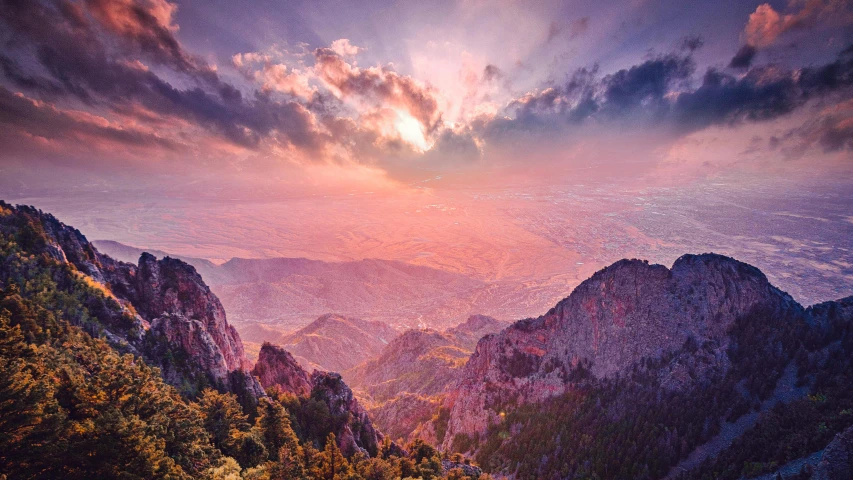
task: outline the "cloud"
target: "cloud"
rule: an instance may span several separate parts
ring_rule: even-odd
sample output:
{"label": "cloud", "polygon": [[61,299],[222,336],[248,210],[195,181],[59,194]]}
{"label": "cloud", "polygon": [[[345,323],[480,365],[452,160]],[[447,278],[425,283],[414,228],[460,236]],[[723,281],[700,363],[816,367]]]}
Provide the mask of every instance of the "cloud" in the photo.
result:
{"label": "cloud", "polygon": [[[245,98],[240,90],[219,78],[213,67],[199,63],[184,51],[172,34],[175,27],[168,23],[173,11],[160,2],[116,3],[90,1],[82,4],[61,2],[57,4],[44,2],[4,3],[0,10],[1,23],[15,35],[16,41],[2,56],[3,73],[12,84],[37,96],[76,99],[91,108],[118,111],[141,107],[155,115],[177,119],[201,126],[232,143],[247,148],[258,148],[262,142],[313,150],[320,148],[324,138],[306,107],[294,101],[280,101],[260,92]],[[188,86],[178,88],[133,57],[138,54],[172,69],[189,80]]]}
{"label": "cloud", "polygon": [[500,68],[492,64],[488,64],[484,68],[482,77],[485,82],[492,82],[490,81],[501,79],[504,75]]}
{"label": "cloud", "polygon": [[589,17],[584,17],[574,20],[569,26],[569,39],[575,39],[585,34],[588,30],[590,21]]}
{"label": "cloud", "polygon": [[356,55],[365,49],[363,48],[352,45],[348,39],[339,39],[332,42],[330,49],[339,55],[343,57],[351,57]]}
{"label": "cloud", "polygon": [[315,51],[315,64],[314,69],[318,77],[340,98],[350,98],[376,106],[392,106],[403,110],[418,121],[426,133],[432,133],[438,125],[441,115],[435,95],[432,89],[409,76],[401,75],[387,67],[359,68],[348,63],[336,52],[328,48],[322,48]]}
{"label": "cloud", "polygon": [[566,26],[554,21],[550,23],[545,43],[547,44],[553,41],[565,31],[568,31],[568,37],[571,41],[586,34],[589,28],[590,21],[590,17],[583,17],[574,20]]}
{"label": "cloud", "polygon": [[183,72],[210,72],[209,67],[199,63],[184,51],[174,34],[179,29],[173,22],[176,6],[163,0],[146,0],[142,1],[126,0],[85,0],[86,12],[75,4],[66,4],[68,9],[73,9],[79,25],[85,25],[85,13],[90,14],[101,26],[109,31],[117,39],[125,44],[129,51],[143,53],[156,62],[169,65]]}
{"label": "cloud", "polygon": [[728,68],[743,69],[750,67],[757,52],[757,49],[753,46],[748,44],[741,47],[731,60]]}
{"label": "cloud", "polygon": [[790,113],[810,99],[838,92],[848,95],[853,84],[853,55],[842,54],[837,60],[826,65],[793,70],[787,70],[771,67],[753,68],[744,75],[736,76],[711,68],[706,71],[698,88],[689,88],[690,80],[695,67],[691,57],[672,54],[662,56],[599,78],[596,69],[578,69],[566,84],[527,94],[510,103],[507,108],[515,113],[513,122],[523,124],[542,123],[542,118],[557,115],[568,121],[579,121],[594,117],[601,120],[640,116],[654,122],[668,122],[678,130],[693,130],[716,124],[733,124],[746,121],[762,121]]}
{"label": "cloud", "polygon": [[845,25],[853,23],[853,7],[848,0],[790,0],[787,7],[788,13],[783,14],[777,11],[768,3],[759,5],[750,16],[743,34],[747,44],[759,48],[764,48],[773,44],[780,35],[793,30],[809,28],[820,22],[828,24]]}
{"label": "cloud", "polygon": [[853,100],[848,100],[823,109],[815,116],[807,120],[800,126],[789,131],[781,137],[775,137],[771,139],[771,148],[781,148],[790,156],[800,156],[809,151],[810,147],[817,147],[825,153],[848,152],[853,151]]}
{"label": "cloud", "polygon": [[694,52],[700,49],[704,46],[704,40],[702,36],[698,35],[688,35],[682,39],[681,44],[681,49],[690,52]]}
{"label": "cloud", "polygon": [[265,93],[274,91],[287,94],[307,100],[311,99],[318,90],[310,83],[314,75],[307,69],[291,67],[284,63],[275,62],[271,55],[254,52],[235,54],[232,58],[232,63],[247,79],[257,82]]}
{"label": "cloud", "polygon": [[83,146],[88,149],[105,151],[118,145],[146,150],[152,146],[172,151],[183,150],[184,146],[172,139],[163,137],[153,131],[116,125],[104,118],[95,116],[85,112],[61,110],[50,104],[33,100],[0,87],[0,124],[4,124],[5,136],[13,132],[20,134],[15,148],[22,149],[21,138],[33,148],[54,146],[58,149],[60,142],[69,142]]}

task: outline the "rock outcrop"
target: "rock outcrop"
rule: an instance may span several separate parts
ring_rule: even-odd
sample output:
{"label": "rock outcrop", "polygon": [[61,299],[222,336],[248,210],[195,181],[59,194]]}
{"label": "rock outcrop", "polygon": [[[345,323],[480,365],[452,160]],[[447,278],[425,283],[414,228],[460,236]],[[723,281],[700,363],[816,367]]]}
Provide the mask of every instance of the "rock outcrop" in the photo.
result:
{"label": "rock outcrop", "polygon": [[446,403],[451,412],[442,448],[448,448],[456,433],[481,434],[500,417],[494,406],[508,403],[521,404],[540,401],[568,390],[573,369],[583,368],[596,378],[612,377],[644,358],[653,358],[681,347],[690,337],[700,344],[707,339],[726,344],[725,333],[738,318],[756,309],[776,311],[801,308],[791,297],[771,285],[758,269],[730,258],[714,254],[684,255],[676,261],[671,269],[639,260],[622,260],[600,271],[578,286],[570,295],[541,317],[519,321],[497,334],[482,338],[464,368]]}
{"label": "rock outcrop", "polygon": [[382,434],[376,430],[366,410],[359,404],[352,391],[341,378],[340,374],[315,370],[310,376],[296,361],[293,356],[281,347],[266,343],[261,349],[258,361],[252,373],[257,376],[264,388],[275,387],[286,393],[321,401],[327,406],[332,418],[345,419],[334,433],[343,452],[348,455],[360,450],[375,457],[383,438]]}
{"label": "rock outcrop", "polygon": [[[10,211],[17,215],[20,228],[33,230],[34,242],[45,244],[32,246],[35,251],[42,250],[56,260],[72,267],[122,307],[116,311],[100,309],[98,316],[104,330],[103,335],[126,350],[145,356],[150,363],[160,366],[167,381],[180,387],[189,372],[207,377],[207,381],[229,388],[247,389],[257,395],[263,393],[256,381],[244,375],[232,375],[233,372],[246,372],[252,367],[245,356],[242,343],[236,330],[228,324],[222,305],[193,267],[182,261],[167,257],[159,260],[146,252],[140,256],[138,265],[118,261],[99,252],[79,231],[32,207],[19,206]],[[183,368],[175,368],[174,359],[162,358],[171,355],[173,351],[181,352]],[[128,327],[118,316],[134,318],[133,325]],[[155,338],[155,344],[145,343],[146,330]],[[241,385],[231,385],[238,378]],[[163,339],[167,345],[156,344]]]}
{"label": "rock outcrop", "polygon": [[[227,370],[250,370],[250,365],[245,356],[240,338],[234,327],[227,323],[225,311],[220,302],[193,267],[179,260],[168,257],[158,260],[150,254],[142,253],[135,277],[136,288],[134,305],[142,317],[158,321],[160,327],[169,337],[172,324],[179,330],[185,329],[187,322],[197,322],[199,329],[210,338],[217,348]],[[185,345],[187,352],[194,352],[193,344]]]}
{"label": "rock outcrop", "polygon": [[368,399],[369,410],[380,427],[394,438],[407,438],[423,423],[430,420],[437,412],[445,391],[456,379],[458,374],[482,336],[499,331],[505,324],[487,316],[473,315],[463,323],[444,332],[427,329],[406,331],[389,343],[378,356],[344,372],[344,376],[362,398]]}
{"label": "rock outcrop", "polygon": [[468,317],[465,322],[449,329],[444,332],[452,335],[460,346],[473,351],[480,339],[489,334],[496,333],[510,325],[486,315],[475,314]]}
{"label": "rock outcrop", "polygon": [[816,467],[812,478],[815,480],[844,480],[853,478],[853,425],[843,432],[837,435],[824,451],[821,460]]}
{"label": "rock outcrop", "polygon": [[375,429],[367,412],[359,403],[348,386],[344,383],[339,373],[314,371],[311,377],[312,387],[311,398],[322,399],[326,403],[333,418],[347,418],[348,420],[337,434],[341,450],[348,455],[360,450],[375,457],[383,438],[382,434]]}
{"label": "rock outcrop", "polygon": [[312,386],[309,375],[298,363],[291,354],[280,347],[269,343],[264,343],[261,348],[258,360],[251,373],[258,378],[262,386],[266,388],[276,386],[287,392],[300,396],[310,395]]}

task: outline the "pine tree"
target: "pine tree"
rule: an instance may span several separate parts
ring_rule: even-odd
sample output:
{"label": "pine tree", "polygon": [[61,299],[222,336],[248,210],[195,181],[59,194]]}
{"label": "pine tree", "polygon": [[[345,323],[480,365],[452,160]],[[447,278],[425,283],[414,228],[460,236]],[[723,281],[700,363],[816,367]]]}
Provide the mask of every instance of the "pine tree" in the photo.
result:
{"label": "pine tree", "polygon": [[236,458],[239,454],[241,437],[240,433],[248,431],[249,427],[247,416],[243,412],[241,407],[234,395],[220,393],[212,389],[205,389],[199,401],[199,406],[203,416],[203,425],[208,432],[214,445],[226,455]]}
{"label": "pine tree", "polygon": [[336,438],[334,434],[330,433],[327,438],[324,450],[317,455],[317,464],[312,474],[318,480],[346,480],[353,472],[351,466],[340,450],[336,442]]}

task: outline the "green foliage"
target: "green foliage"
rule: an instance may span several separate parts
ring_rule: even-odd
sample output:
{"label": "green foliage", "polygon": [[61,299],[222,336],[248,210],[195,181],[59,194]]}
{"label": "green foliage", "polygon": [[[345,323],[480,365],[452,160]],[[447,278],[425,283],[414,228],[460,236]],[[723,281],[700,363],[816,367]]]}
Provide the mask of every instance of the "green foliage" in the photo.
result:
{"label": "green foliage", "polygon": [[[63,328],[60,335],[52,334],[44,343],[28,343],[19,324],[13,326],[9,308],[0,312],[0,379],[0,424],[4,433],[0,438],[0,471],[14,478],[190,478],[206,469],[217,457],[201,425],[199,412],[162,381],[157,370],[137,361],[130,355],[119,355],[103,341],[95,339],[75,328]],[[38,319],[51,317],[39,314],[41,306],[1,291],[2,304],[17,312],[29,312],[39,328]]]}
{"label": "green foliage", "polygon": [[[514,474],[517,479],[581,478],[662,478],[684,457],[718,433],[722,422],[736,420],[769,398],[787,365],[795,358],[807,359],[798,365],[803,385],[813,381],[811,396],[789,404],[781,404],[762,416],[758,425],[742,437],[714,463],[699,470],[695,478],[738,478],[754,472],[765,473],[791,460],[811,454],[826,445],[833,435],[851,424],[851,418],[841,413],[853,406],[851,354],[848,326],[817,339],[807,336],[809,329],[800,316],[771,311],[756,311],[734,323],[726,353],[732,365],[725,375],[715,375],[686,389],[668,389],[661,386],[660,371],[700,355],[716,355],[717,345],[687,341],[681,350],[656,359],[646,359],[625,376],[600,381],[585,375],[576,376],[576,389],[535,405],[506,408],[507,415],[479,439],[460,434],[453,439],[452,450],[462,452],[477,448],[476,458],[488,471]],[[839,345],[829,357],[807,354],[834,342]]]}
{"label": "green foliage", "polygon": [[[133,309],[121,305],[108,289],[49,251],[56,246],[35,209],[13,210],[0,201],[0,478],[29,479],[222,479],[352,479],[383,480],[402,477],[403,468],[412,477],[440,478],[441,466],[434,448],[418,444],[415,457],[400,456],[398,451],[385,444],[382,457],[368,457],[361,452],[349,459],[343,456],[331,433],[348,419],[332,416],[322,400],[279,394],[259,402],[245,390],[228,393],[215,390],[198,377],[185,376],[184,395],[163,381],[161,369],[149,367],[143,358],[120,352],[99,337],[107,330],[133,338],[137,333]],[[180,351],[166,348],[166,343],[147,334],[141,341],[145,358],[158,360],[168,372],[193,371],[192,360]],[[85,247],[79,254],[87,262],[98,261]]]}

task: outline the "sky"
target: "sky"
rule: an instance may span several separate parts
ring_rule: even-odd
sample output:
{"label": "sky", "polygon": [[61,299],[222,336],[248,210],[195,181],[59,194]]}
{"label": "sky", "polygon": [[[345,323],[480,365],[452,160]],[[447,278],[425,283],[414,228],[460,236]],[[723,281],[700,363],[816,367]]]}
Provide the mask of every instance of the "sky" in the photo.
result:
{"label": "sky", "polygon": [[[651,189],[663,199],[669,189],[690,200],[691,189],[720,183],[782,196],[768,185],[819,190],[824,181],[843,188],[853,177],[853,3],[844,0],[734,1],[401,1],[346,2],[332,1],[2,0],[0,14],[0,198],[26,200],[88,226],[87,235],[201,253],[210,258],[295,254],[326,258],[391,257],[425,263],[422,250],[391,248],[423,239],[443,247],[427,256],[439,267],[455,254],[455,270],[463,267],[458,245],[478,243],[478,252],[493,249],[552,252],[560,268],[585,263],[554,241],[518,247],[524,234],[510,235],[531,218],[518,203],[521,193],[562,192],[565,185],[583,198],[629,196]],[[217,226],[218,243],[174,219],[205,216],[211,202],[245,212],[241,220],[264,223],[263,234],[226,232],[241,227],[238,219]],[[480,217],[477,240],[449,233],[446,222],[406,219],[432,204]],[[325,243],[315,237],[321,231],[329,238],[365,236],[371,240]],[[479,274],[494,278],[502,268],[492,261]],[[138,227],[155,224],[158,238]],[[583,222],[608,213],[595,210]],[[693,242],[695,248],[720,246]]]}

